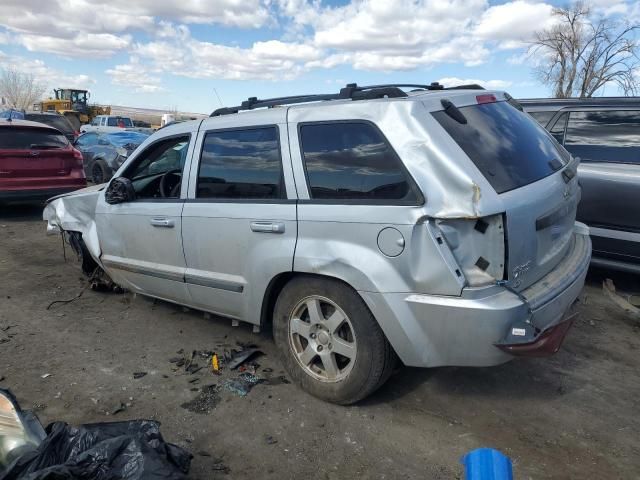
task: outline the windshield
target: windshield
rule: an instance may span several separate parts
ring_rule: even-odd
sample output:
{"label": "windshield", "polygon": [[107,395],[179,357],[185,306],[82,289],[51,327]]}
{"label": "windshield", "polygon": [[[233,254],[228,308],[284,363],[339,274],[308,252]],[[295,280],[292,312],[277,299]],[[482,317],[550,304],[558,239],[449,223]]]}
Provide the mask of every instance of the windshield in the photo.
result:
{"label": "windshield", "polygon": [[0,128],[0,149],[13,150],[25,150],[43,148],[62,148],[68,145],[67,139],[61,134],[51,129],[29,128],[17,128],[11,127],[9,128]]}
{"label": "windshield", "polygon": [[563,166],[568,160],[568,154],[529,114],[521,112],[505,101],[457,108],[466,117],[466,123],[461,123],[443,111],[431,113],[435,118],[472,161],[496,191],[502,193],[527,185],[550,175]]}
{"label": "windshield", "polygon": [[133,127],[133,125],[131,119],[127,117],[109,117],[108,120],[107,125],[109,126],[116,127],[120,127],[124,128]]}
{"label": "windshield", "polygon": [[109,142],[116,146],[119,147],[129,144],[139,145],[147,139],[148,135],[136,132],[123,132],[121,133],[116,133],[107,135]]}

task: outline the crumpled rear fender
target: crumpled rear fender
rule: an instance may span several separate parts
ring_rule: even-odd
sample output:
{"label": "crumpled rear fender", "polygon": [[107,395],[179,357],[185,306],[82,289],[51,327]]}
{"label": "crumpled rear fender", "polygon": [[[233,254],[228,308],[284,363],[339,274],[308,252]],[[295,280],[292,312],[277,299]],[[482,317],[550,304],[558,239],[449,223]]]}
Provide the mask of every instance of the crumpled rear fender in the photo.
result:
{"label": "crumpled rear fender", "polygon": [[48,201],[43,212],[43,218],[47,223],[47,232],[54,233],[65,231],[71,231],[80,232],[88,250],[96,262],[100,263],[101,250],[95,220],[95,216],[97,201],[104,184],[83,189],[72,193],[59,196]]}

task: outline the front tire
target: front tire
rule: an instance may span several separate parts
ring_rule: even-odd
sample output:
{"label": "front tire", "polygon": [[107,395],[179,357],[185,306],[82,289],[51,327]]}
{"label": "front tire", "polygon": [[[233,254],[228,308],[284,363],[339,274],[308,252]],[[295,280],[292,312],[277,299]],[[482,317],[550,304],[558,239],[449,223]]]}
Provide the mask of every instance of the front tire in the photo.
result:
{"label": "front tire", "polygon": [[284,287],[276,301],[273,326],[275,341],[287,373],[306,391],[317,397],[330,402],[346,405],[354,403],[368,396],[381,386],[390,376],[396,361],[395,354],[375,319],[362,299],[355,291],[338,280],[309,276],[301,276],[293,279]]}
{"label": "front tire", "polygon": [[100,159],[95,161],[92,167],[92,180],[94,184],[101,184],[107,182],[111,177],[110,169],[102,159]]}

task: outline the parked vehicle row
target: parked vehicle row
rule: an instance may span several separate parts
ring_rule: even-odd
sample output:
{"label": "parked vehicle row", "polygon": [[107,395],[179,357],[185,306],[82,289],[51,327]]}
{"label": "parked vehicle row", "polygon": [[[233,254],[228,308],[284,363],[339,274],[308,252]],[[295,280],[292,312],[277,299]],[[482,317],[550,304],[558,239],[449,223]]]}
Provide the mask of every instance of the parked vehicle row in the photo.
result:
{"label": "parked vehicle row", "polygon": [[601,266],[640,273],[640,98],[624,98],[570,99],[532,99],[519,101],[526,111],[539,121],[572,155],[580,158],[579,175],[582,188],[582,198],[577,212],[578,219],[589,226],[593,243],[594,256],[593,263]]}
{"label": "parked vehicle row", "polygon": [[302,388],[325,400],[347,404],[366,397],[386,381],[398,356],[407,366],[429,367],[445,365],[484,366],[500,364],[517,355],[545,355],[557,351],[572,321],[571,307],[583,287],[592,249],[587,228],[574,220],[580,195],[576,161],[528,115],[515,108],[504,93],[470,89],[445,89],[440,85],[359,87],[353,84],[332,95],[255,100],[214,112],[211,118],[169,125],[148,138],[123,162],[106,188],[98,186],[51,200],[43,212],[50,232],[66,231],[82,246],[83,260],[103,269],[114,281],[132,291],[247,322],[259,328],[272,324],[275,340],[288,373]]}

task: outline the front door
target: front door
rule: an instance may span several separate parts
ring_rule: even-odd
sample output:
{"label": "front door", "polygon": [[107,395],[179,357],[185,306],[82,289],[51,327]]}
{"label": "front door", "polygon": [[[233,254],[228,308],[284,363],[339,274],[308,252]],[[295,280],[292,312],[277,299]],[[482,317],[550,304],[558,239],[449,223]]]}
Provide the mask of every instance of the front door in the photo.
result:
{"label": "front door", "polygon": [[293,184],[287,139],[284,109],[274,109],[268,120],[261,118],[265,123],[247,127],[242,115],[231,115],[227,118],[212,118],[203,122],[198,138],[197,152],[202,152],[199,161],[194,159],[190,176],[189,195],[184,207],[182,219],[183,225],[184,249],[187,267],[185,278],[194,307],[256,324],[260,323],[260,307],[269,282],[279,273],[291,271],[297,232],[295,189]]}
{"label": "front door", "polygon": [[188,171],[185,166],[193,151],[193,144],[197,131],[197,124],[183,127],[184,131],[158,140],[146,146],[127,163],[123,171],[115,176],[130,178],[137,194],[135,200],[115,205],[108,205],[101,194],[96,213],[96,222],[102,250],[101,259],[106,269],[115,281],[136,292],[180,303],[190,303],[184,279],[186,265],[182,245],[182,225],[181,216],[187,181],[183,172]]}

